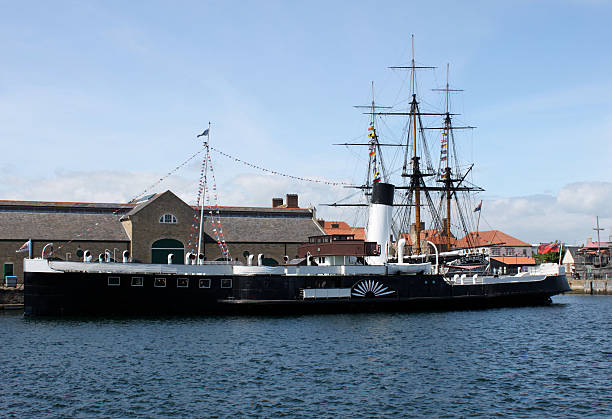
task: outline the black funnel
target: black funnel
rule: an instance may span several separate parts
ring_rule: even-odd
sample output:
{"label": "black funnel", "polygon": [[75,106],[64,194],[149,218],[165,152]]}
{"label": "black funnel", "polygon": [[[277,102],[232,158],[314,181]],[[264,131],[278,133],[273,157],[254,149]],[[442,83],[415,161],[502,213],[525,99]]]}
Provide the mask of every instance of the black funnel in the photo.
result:
{"label": "black funnel", "polygon": [[393,205],[393,201],[394,193],[395,186],[391,184],[378,182],[373,184],[372,193],[371,203],[374,204]]}

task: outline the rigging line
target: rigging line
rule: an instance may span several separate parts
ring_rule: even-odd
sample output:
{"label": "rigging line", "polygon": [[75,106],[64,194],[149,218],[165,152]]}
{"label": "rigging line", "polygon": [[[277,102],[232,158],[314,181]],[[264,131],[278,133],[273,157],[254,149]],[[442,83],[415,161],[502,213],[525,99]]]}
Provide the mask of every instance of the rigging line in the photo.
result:
{"label": "rigging line", "polygon": [[[408,99],[403,99],[399,102],[398,100],[403,91],[404,87],[407,83],[408,82],[406,81],[410,79],[410,72],[401,72],[405,74],[404,77],[401,77],[401,83],[395,98],[393,102],[392,103],[392,107],[395,107],[404,102],[408,102]],[[392,71],[392,73],[396,73],[398,72]]]}
{"label": "rigging line", "polygon": [[[217,189],[217,184],[214,172],[211,155],[208,152],[206,156],[209,162],[208,167],[210,171],[213,182],[212,188],[213,192],[214,200],[214,209],[217,218],[216,223],[217,223],[218,231],[215,228],[215,221],[213,212],[212,207],[208,204],[209,212],[211,218],[211,222],[213,226],[213,230],[218,238],[219,236],[218,244],[224,257],[225,257],[231,260],[231,255],[224,236],[221,220],[219,208]],[[210,192],[207,197],[208,201],[210,198]]]}
{"label": "rigging line", "polygon": [[361,195],[361,190],[357,190],[357,191],[336,201],[335,203],[341,203],[356,196],[357,195]]}
{"label": "rigging line", "polygon": [[210,149],[228,158],[241,163],[252,168],[272,174],[306,182],[309,182],[323,184],[334,186],[345,185],[350,185],[345,182],[339,182],[315,179],[302,177],[291,175],[273,170],[262,167],[246,161],[235,156],[226,153],[220,150],[210,146]]}
{"label": "rigging line", "polygon": [[[133,204],[137,200],[152,190],[156,186],[160,184],[164,181],[170,176],[178,171],[186,165],[197,156],[202,153],[205,149],[203,148],[198,151],[192,155],[180,164],[171,170],[165,175],[145,189],[139,194],[133,197],[127,204]],[[54,251],[58,251],[68,245],[77,240],[86,233],[90,231],[95,227],[99,225],[99,223],[95,223],[90,226],[80,233],[74,236],[69,240],[64,243],[59,245],[58,248],[51,251],[51,255],[53,255]],[[125,208],[118,208],[110,214],[114,216],[118,216],[120,211],[125,210],[128,212]]]}
{"label": "rigging line", "polygon": [[153,188],[161,183],[170,176],[172,175],[183,167],[189,162],[204,151],[205,151],[205,147],[201,149],[192,155],[178,166],[173,169],[166,174],[157,181],[151,185],[138,195],[131,199],[128,203],[132,203],[143,196]]}

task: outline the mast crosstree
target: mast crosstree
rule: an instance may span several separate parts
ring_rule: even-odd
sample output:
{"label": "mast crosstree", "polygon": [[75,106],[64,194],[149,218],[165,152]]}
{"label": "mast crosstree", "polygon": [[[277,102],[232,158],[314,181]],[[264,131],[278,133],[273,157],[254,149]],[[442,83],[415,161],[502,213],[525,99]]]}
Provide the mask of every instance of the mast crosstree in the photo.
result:
{"label": "mast crosstree", "polygon": [[[366,145],[370,147],[367,179],[364,185],[352,187],[365,190],[368,197],[372,184],[377,181],[377,168],[380,167],[385,182],[389,182],[389,175],[382,159],[382,147],[404,147],[401,176],[408,180],[407,184],[394,188],[404,194],[402,203],[394,206],[402,207],[399,211],[399,229],[394,228],[397,237],[401,232],[409,232],[413,242],[412,253],[422,254],[421,234],[424,229],[422,208],[428,207],[433,229],[444,239],[438,242],[444,245],[442,250],[450,249],[452,242],[451,224],[452,202],[456,202],[457,215],[463,232],[469,237],[468,233],[466,208],[461,208],[458,193],[480,192],[484,189],[469,183],[466,179],[473,166],[461,173],[455,149],[454,131],[475,128],[471,126],[453,126],[452,117],[459,114],[450,112],[450,94],[463,91],[459,89],[451,89],[449,85],[449,67],[448,63],[445,88],[431,90],[445,92],[445,108],[443,113],[421,111],[417,93],[417,84],[416,71],[424,69],[433,69],[437,67],[416,65],[414,43],[414,36],[412,36],[412,58],[409,66],[390,66],[392,70],[410,70],[410,79],[411,99],[409,111],[393,111],[391,107],[376,106],[374,100],[374,91],[372,83],[372,103],[368,106],[355,106],[369,110],[363,113],[371,116],[369,132],[370,141],[366,143],[346,143],[337,145]],[[375,124],[377,116],[399,116],[408,117],[406,138],[401,144],[379,142]],[[425,133],[428,130],[442,130],[440,149],[440,164],[436,171],[432,162]],[[425,127],[422,117],[438,116],[443,118],[443,127]],[[440,194],[440,204],[437,208],[431,193]],[[414,207],[414,224],[411,223],[412,209]]]}

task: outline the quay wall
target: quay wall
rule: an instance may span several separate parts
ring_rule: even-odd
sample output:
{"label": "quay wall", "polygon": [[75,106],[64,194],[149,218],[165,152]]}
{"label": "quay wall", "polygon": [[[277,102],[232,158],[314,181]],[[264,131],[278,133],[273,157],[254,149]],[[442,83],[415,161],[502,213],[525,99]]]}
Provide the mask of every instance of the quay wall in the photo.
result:
{"label": "quay wall", "polygon": [[582,293],[594,295],[596,294],[601,295],[612,295],[612,280],[601,279],[583,280],[575,280],[573,279],[568,281],[573,293]]}
{"label": "quay wall", "polygon": [[23,304],[24,300],[24,295],[23,288],[6,288],[2,287],[0,290],[0,306],[6,305]]}

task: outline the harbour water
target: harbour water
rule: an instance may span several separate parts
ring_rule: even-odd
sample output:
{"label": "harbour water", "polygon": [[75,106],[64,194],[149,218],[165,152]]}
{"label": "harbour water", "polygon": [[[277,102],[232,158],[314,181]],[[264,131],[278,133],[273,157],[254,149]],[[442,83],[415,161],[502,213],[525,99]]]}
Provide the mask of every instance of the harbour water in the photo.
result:
{"label": "harbour water", "polygon": [[17,312],[0,314],[0,389],[0,417],[92,417],[247,416],[402,417],[411,416],[468,417],[612,417],[612,296],[567,295],[554,297],[552,306],[466,311],[392,314],[323,315],[282,317],[227,317],[71,319],[30,319]]}

